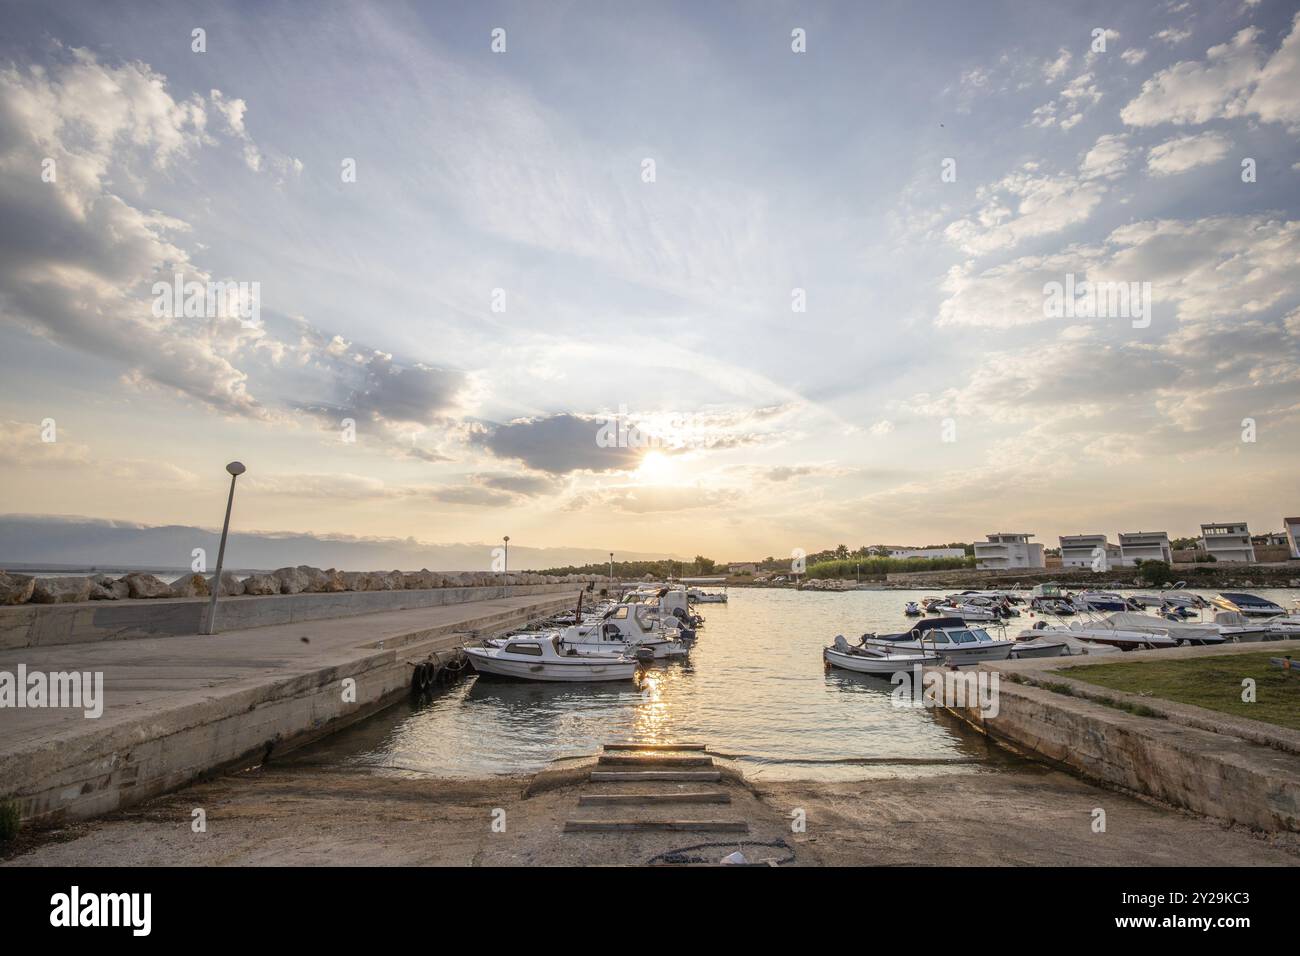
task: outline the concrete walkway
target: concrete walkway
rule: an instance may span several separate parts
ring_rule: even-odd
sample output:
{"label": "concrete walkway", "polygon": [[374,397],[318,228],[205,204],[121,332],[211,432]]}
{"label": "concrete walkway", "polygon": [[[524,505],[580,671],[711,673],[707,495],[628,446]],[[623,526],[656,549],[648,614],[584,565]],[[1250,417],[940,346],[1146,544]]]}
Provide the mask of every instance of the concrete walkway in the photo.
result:
{"label": "concrete walkway", "polygon": [[[524,596],[201,635],[52,646],[0,652],[0,671],[75,671],[103,673],[104,703],[102,717],[88,720],[80,709],[0,709],[0,798],[17,795],[25,817],[94,815],[151,796],[267,747],[366,715],[410,685],[410,661],[454,649],[480,633],[504,630],[576,602],[577,585],[573,593]],[[350,700],[344,681],[353,680]]]}

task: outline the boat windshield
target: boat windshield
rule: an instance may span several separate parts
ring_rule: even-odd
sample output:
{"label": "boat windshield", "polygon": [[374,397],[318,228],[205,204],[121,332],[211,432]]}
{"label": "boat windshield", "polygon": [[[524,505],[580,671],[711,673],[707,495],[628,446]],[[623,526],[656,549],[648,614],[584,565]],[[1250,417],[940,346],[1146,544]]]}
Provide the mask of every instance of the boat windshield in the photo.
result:
{"label": "boat windshield", "polygon": [[946,632],[953,643],[961,644],[970,643],[974,643],[978,640],[970,630],[953,630]]}
{"label": "boat windshield", "polygon": [[974,636],[977,641],[984,642],[990,642],[994,639],[984,629],[980,628],[981,629],[971,629],[970,633]]}

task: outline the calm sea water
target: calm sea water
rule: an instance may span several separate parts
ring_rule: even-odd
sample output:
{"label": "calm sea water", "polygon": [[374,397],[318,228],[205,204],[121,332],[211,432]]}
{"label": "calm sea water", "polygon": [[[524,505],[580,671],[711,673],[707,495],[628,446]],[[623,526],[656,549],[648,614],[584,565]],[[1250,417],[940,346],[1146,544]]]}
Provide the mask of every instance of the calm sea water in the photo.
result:
{"label": "calm sea water", "polygon": [[[687,662],[650,667],[641,686],[510,683],[470,677],[423,704],[401,704],[292,756],[292,760],[369,767],[388,772],[468,777],[536,771],[559,759],[592,754],[607,740],[702,741],[721,754],[735,756],[749,776],[784,779],[831,779],[988,769],[1006,758],[947,714],[893,707],[889,681],[822,667],[821,649],[840,633],[854,640],[865,631],[905,630],[904,603],[931,592],[883,591],[819,593],[769,589],[734,589],[727,605],[699,605],[706,620]],[[1300,592],[1256,590],[1289,608]],[[1007,628],[1010,636],[1033,624],[1026,611]]]}

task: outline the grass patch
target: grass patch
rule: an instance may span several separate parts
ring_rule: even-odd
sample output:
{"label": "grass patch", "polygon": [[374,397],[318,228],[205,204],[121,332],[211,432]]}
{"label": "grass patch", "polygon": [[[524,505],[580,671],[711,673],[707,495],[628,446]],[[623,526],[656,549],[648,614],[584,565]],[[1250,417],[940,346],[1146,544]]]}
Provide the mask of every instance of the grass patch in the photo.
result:
{"label": "grass patch", "polygon": [[[1284,671],[1269,664],[1269,658],[1282,656],[1278,651],[1257,653],[1165,661],[1121,662],[1064,668],[1057,672],[1091,685],[1197,706],[1227,714],[1265,722],[1300,731],[1300,673]],[[1242,700],[1243,682],[1247,677],[1256,681],[1256,701],[1250,704]]]}

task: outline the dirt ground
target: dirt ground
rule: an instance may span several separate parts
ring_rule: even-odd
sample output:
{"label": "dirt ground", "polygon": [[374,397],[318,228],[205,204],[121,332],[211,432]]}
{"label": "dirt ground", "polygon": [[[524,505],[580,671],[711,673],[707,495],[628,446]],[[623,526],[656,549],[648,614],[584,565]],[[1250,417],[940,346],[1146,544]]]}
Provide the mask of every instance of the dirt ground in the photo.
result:
{"label": "dirt ground", "polygon": [[[725,816],[750,822],[749,837],[702,833],[564,833],[564,821],[594,815],[576,805],[578,795],[602,786],[585,783],[588,766],[577,765],[536,776],[464,780],[397,778],[330,768],[274,765],[203,782],[100,820],[23,833],[5,865],[432,865],[471,866],[643,864],[676,850],[675,862],[715,862],[737,848],[752,862],[774,860],[801,865],[1300,865],[1300,840],[1296,834],[1263,836],[1097,788],[1058,771],[1031,767],[1007,771],[880,779],[851,783],[753,783],[728,770],[721,785],[732,797]],[[718,807],[681,807],[668,814],[677,819],[715,819]],[[1105,810],[1106,832],[1093,832],[1094,809]],[[206,814],[206,833],[192,831],[195,808]],[[798,816],[807,821],[803,833],[792,829]]]}

